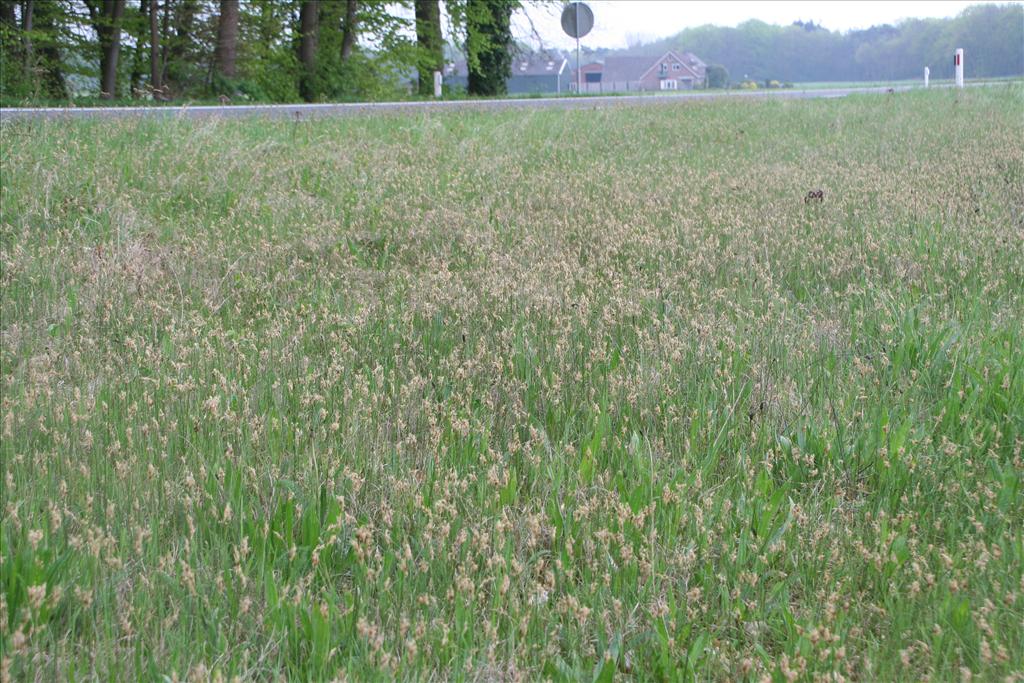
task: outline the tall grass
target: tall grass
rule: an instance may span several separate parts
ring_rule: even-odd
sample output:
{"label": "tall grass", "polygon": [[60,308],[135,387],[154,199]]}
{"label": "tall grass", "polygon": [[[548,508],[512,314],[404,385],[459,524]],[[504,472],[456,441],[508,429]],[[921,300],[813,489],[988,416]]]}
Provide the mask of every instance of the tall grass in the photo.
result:
{"label": "tall grass", "polygon": [[0,126],[2,292],[0,642],[3,680],[366,679],[551,680],[1019,680],[1024,651],[1024,132],[1020,86],[808,101],[721,102],[569,111],[460,112],[291,122],[150,120],[13,123]]}

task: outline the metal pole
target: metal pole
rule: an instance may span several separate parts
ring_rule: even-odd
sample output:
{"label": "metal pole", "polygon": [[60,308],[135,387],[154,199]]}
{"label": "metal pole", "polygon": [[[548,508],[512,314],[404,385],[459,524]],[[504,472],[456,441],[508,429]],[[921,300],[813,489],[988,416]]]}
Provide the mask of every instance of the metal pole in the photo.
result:
{"label": "metal pole", "polygon": [[577,43],[577,93],[581,92],[582,75],[581,72],[580,47],[579,41],[578,37],[576,41]]}
{"label": "metal pole", "polygon": [[578,36],[580,23],[579,20],[579,11],[580,3],[576,2],[574,6],[575,12],[575,26],[577,35],[576,39],[577,55],[577,94],[582,93],[582,81],[580,49],[580,40]]}

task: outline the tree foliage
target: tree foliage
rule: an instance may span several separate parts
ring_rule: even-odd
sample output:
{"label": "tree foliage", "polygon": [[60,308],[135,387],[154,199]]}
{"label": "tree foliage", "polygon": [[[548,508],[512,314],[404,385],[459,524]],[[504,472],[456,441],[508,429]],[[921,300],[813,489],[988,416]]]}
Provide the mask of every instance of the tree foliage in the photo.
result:
{"label": "tree foliage", "polygon": [[467,0],[465,13],[468,78],[468,89],[470,94],[488,96],[505,94],[507,90],[506,80],[510,74],[512,57],[510,49],[512,45],[511,16],[519,0]]}
{"label": "tree foliage", "polygon": [[[515,47],[510,21],[521,0],[131,0],[0,0],[0,98],[6,105],[100,96],[184,100],[223,96],[235,101],[320,101],[388,98],[418,90],[421,95],[432,95],[432,72],[443,68],[444,55],[460,52],[466,57],[471,95],[503,95]],[[912,20],[845,33],[832,32],[810,21],[779,27],[752,20],[733,28],[701,26],[653,44],[631,46],[630,52],[647,52],[680,47],[722,67],[737,80],[823,81],[917,78],[927,65],[935,78],[951,78],[953,49],[965,48],[967,78],[1024,74],[1024,6],[1018,5],[975,5],[952,19]],[[714,88],[722,82],[721,73],[712,69],[708,84]],[[531,5],[555,0],[530,0]]]}
{"label": "tree foliage", "polygon": [[725,66],[718,64],[709,64],[706,70],[707,88],[727,88],[729,85],[729,73]]}
{"label": "tree foliage", "polygon": [[431,95],[433,91],[433,82],[432,73],[443,69],[444,57],[443,51],[444,45],[441,21],[441,13],[439,0],[415,0],[415,12],[417,43],[420,49],[417,65],[419,94],[424,95]]}
{"label": "tree foliage", "polygon": [[62,98],[66,96],[68,70],[62,62],[60,54],[60,46],[74,39],[69,32],[62,7],[54,3],[24,1],[19,3],[1,1],[3,11],[0,18],[0,92],[14,97],[32,99]]}
{"label": "tree foliage", "polygon": [[914,19],[845,33],[830,31],[812,22],[797,22],[789,26],[776,26],[752,19],[735,27],[704,26],[687,29],[671,37],[652,44],[631,47],[627,52],[646,53],[666,49],[685,49],[708,61],[723,65],[735,76],[761,81],[768,79],[787,81],[856,81],[919,78],[925,66],[930,66],[933,78],[951,78],[953,74],[952,56],[955,48],[965,48],[965,66],[968,77],[998,77],[1024,74],[1024,6],[987,4],[969,7],[956,17],[947,19]]}
{"label": "tree foliage", "polygon": [[[97,96],[184,99],[224,96],[230,99],[269,101],[372,99],[398,95],[414,84],[416,71],[430,54],[429,62],[436,70],[443,45],[439,4],[435,1],[428,44],[419,43],[413,0],[385,3],[372,0],[0,0],[0,96],[6,104]],[[304,28],[313,32],[304,43]]]}

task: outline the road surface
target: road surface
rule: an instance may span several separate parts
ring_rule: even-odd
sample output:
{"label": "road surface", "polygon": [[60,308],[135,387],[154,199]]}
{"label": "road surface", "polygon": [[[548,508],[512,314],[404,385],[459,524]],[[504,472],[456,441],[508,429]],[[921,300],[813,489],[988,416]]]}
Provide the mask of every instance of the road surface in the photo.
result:
{"label": "road surface", "polygon": [[292,118],[296,119],[378,113],[462,110],[533,109],[582,109],[634,104],[652,105],[725,98],[744,99],[753,98],[806,99],[843,97],[853,94],[873,94],[911,90],[918,86],[903,85],[892,87],[856,87],[801,90],[791,89],[713,92],[707,91],[664,94],[534,98],[353,103],[255,105],[236,105],[99,107],[0,108],[0,120],[63,118],[119,118],[143,116],[164,116],[192,118],[264,116],[274,118]]}

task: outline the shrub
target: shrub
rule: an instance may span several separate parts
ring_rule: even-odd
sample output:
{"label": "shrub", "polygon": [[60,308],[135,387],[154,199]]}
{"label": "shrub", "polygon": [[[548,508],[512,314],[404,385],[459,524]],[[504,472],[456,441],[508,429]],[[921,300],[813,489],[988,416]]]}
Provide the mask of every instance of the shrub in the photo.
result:
{"label": "shrub", "polygon": [[706,72],[706,86],[709,88],[727,88],[729,84],[729,75],[728,70],[724,66],[717,64],[712,64],[707,67]]}

